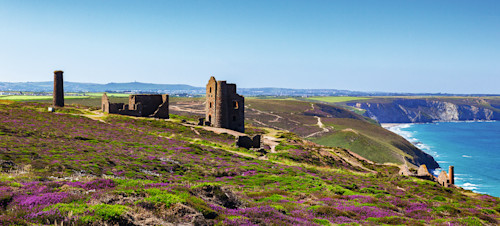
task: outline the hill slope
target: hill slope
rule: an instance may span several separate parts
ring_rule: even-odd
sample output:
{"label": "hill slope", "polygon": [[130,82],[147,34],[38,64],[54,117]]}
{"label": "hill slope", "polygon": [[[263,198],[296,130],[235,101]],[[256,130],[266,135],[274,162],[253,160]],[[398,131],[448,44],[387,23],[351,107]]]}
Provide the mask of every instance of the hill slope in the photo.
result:
{"label": "hill slope", "polygon": [[[180,119],[162,120],[103,115],[86,109],[68,107],[55,113],[44,112],[48,104],[16,103],[2,101],[0,105],[0,153],[2,171],[0,175],[0,223],[24,225],[33,224],[96,224],[163,225],[183,223],[237,225],[246,224],[277,225],[327,225],[335,223],[388,224],[496,224],[499,217],[499,199],[458,189],[443,188],[436,183],[397,176],[397,167],[374,165],[353,156],[343,149],[318,146],[287,133],[278,132],[276,139],[282,140],[274,153],[259,152],[234,147],[232,136],[225,134],[217,134],[189,124],[180,124]],[[262,128],[251,128],[252,133],[262,132]]]}
{"label": "hill slope", "polygon": [[[260,126],[289,131],[314,142],[322,145],[346,148],[370,160],[380,163],[391,163],[402,164],[406,162],[415,166],[426,164],[431,170],[439,166],[431,156],[423,152],[400,136],[381,127],[372,120],[354,113],[343,108],[331,105],[291,99],[264,99],[246,98],[246,122],[256,126]],[[203,100],[185,99],[180,98],[172,101],[172,112],[179,114],[192,115],[192,112],[201,112],[198,117],[205,117],[202,113],[204,108]]]}

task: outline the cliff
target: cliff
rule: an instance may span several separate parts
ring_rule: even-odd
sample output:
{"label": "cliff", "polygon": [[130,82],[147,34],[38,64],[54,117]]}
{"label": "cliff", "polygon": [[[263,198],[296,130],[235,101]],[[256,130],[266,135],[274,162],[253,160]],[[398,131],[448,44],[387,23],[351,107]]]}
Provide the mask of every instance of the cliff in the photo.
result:
{"label": "cliff", "polygon": [[373,119],[381,123],[423,123],[435,121],[456,121],[479,120],[500,120],[500,111],[497,99],[467,98],[425,98],[421,99],[405,98],[392,99],[386,98],[384,99],[374,99],[361,102],[355,102],[345,103],[349,106],[365,110],[364,115]]}

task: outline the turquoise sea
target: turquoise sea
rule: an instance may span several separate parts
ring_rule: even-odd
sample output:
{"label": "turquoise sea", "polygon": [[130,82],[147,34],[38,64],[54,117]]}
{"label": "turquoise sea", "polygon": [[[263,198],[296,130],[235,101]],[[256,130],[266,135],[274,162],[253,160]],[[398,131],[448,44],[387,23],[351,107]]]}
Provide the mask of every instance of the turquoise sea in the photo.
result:
{"label": "turquoise sea", "polygon": [[[439,164],[443,170],[448,171],[448,166],[455,165],[455,184],[465,189],[500,197],[500,121],[489,121],[487,122],[441,122],[422,124],[401,124],[388,129],[404,137],[425,152],[432,155]],[[436,176],[440,172],[440,168],[433,172]]]}

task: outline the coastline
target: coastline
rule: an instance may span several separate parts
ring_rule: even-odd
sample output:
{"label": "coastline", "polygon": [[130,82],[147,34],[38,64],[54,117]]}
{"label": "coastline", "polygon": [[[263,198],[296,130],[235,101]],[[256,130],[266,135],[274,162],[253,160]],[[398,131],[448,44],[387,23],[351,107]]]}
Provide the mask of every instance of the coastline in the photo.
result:
{"label": "coastline", "polygon": [[[426,145],[421,142],[417,139],[413,137],[411,132],[409,132],[401,130],[401,129],[410,127],[411,126],[415,124],[422,124],[420,123],[380,123],[381,127],[402,137],[413,145],[418,148],[425,153],[430,155],[434,157],[435,158],[438,156],[437,153],[431,151],[431,149]],[[437,174],[435,176],[438,176],[437,173],[439,173],[441,165],[440,167],[435,169],[434,172],[430,172],[433,174]],[[439,164],[437,160],[435,161]]]}
{"label": "coastline", "polygon": [[385,129],[390,130],[390,128],[398,126],[405,124],[412,124],[410,123],[380,123],[381,127],[383,127]]}
{"label": "coastline", "polygon": [[[488,134],[489,139],[484,139],[484,135],[480,129],[474,134],[482,134],[481,136],[476,136],[460,132],[469,130],[469,128],[482,128],[486,127],[493,128],[498,128],[498,120],[477,120],[475,121],[438,121],[430,123],[381,123],[382,127],[390,131],[399,135],[411,143],[424,152],[433,156],[441,168],[438,168],[431,173],[436,176],[441,170],[445,169],[450,165],[455,165],[456,169],[455,176],[456,185],[464,189],[473,191],[482,194],[487,194],[498,197],[500,191],[493,188],[498,187],[500,180],[495,176],[483,171],[495,172],[495,164],[489,164],[497,160],[499,155],[492,155],[491,152],[484,151],[492,148],[499,147],[498,142],[476,149],[481,140],[491,141],[496,140],[495,134]],[[457,141],[451,141],[440,136],[444,133],[448,138],[458,136],[467,138],[460,138],[465,142]],[[476,137],[480,137],[478,141],[471,144],[464,141]],[[473,167],[479,165],[483,166],[481,170],[475,167]],[[457,129],[451,130],[444,128],[455,128]],[[468,123],[477,123],[469,126]],[[425,139],[421,141],[423,134]],[[429,128],[423,131],[422,128]],[[486,125],[490,123],[496,124]]]}

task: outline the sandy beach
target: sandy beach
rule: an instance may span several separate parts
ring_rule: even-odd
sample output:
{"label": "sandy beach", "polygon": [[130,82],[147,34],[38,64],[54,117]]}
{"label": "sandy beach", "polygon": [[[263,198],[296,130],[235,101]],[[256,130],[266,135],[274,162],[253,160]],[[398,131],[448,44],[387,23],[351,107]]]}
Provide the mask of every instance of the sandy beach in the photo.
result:
{"label": "sandy beach", "polygon": [[381,126],[386,129],[391,129],[389,128],[393,127],[403,124],[407,124],[405,123],[380,123]]}

